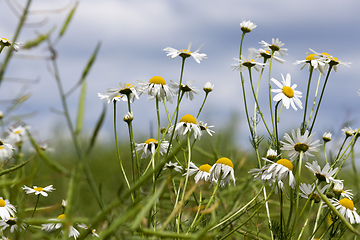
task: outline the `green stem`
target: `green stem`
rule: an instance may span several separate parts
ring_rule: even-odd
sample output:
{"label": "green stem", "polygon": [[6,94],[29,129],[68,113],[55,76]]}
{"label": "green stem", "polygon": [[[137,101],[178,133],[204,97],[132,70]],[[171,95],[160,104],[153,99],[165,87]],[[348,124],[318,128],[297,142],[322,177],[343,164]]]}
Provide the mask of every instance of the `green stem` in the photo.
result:
{"label": "green stem", "polygon": [[305,131],[305,127],[306,115],[308,102],[310,86],[312,77],[312,75],[314,67],[310,64],[310,70],[308,83],[306,95],[305,101],[304,114],[303,121],[301,127],[301,134],[303,135]]}
{"label": "green stem", "polygon": [[208,92],[206,92],[205,95],[203,102],[196,117],[197,120],[202,110],[206,100],[208,96]]}
{"label": "green stem", "polygon": [[271,71],[273,59],[274,51],[272,51],[269,65],[269,77],[268,81],[269,91],[269,102],[271,118],[272,122],[273,130],[275,129],[273,113],[272,109],[272,105],[271,90]]}
{"label": "green stem", "polygon": [[312,116],[313,115],[316,103],[316,101],[319,89],[320,82],[322,74],[320,71],[319,75],[316,88],[315,92],[314,97],[312,108],[308,119],[305,127],[303,128],[306,129],[307,129],[310,123]]}

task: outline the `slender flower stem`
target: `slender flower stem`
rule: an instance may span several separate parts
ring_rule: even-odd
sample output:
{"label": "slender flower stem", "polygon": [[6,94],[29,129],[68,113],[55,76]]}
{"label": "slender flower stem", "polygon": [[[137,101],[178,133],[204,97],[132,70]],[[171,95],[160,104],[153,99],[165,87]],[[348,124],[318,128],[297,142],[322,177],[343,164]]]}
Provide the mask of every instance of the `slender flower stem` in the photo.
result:
{"label": "slender flower stem", "polygon": [[38,194],[36,203],[34,209],[33,213],[32,214],[31,218],[33,218],[34,215],[39,201],[40,195],[41,194]]}
{"label": "slender flower stem", "polygon": [[[298,237],[298,240],[300,240],[302,236],[303,232],[305,229],[308,223],[311,213],[314,203],[314,201],[312,201],[310,207],[308,215],[304,224]],[[299,217],[300,219],[300,216]]]}
{"label": "slender flower stem", "polygon": [[[135,173],[133,154],[135,154],[136,161],[136,165],[138,177],[139,179],[141,175],[140,170],[140,166],[138,154],[136,148],[136,146],[133,132],[132,121],[130,122],[128,122],[128,126],[130,139],[131,155],[132,159],[133,177],[133,181],[134,179],[136,174]],[[130,95],[131,94],[127,95],[128,103],[128,109],[129,113],[132,113],[131,108],[130,99]]]}
{"label": "slender flower stem", "polygon": [[269,65],[269,77],[268,81],[269,91],[269,102],[271,118],[272,122],[273,130],[275,129],[273,113],[272,109],[272,105],[271,90],[271,71],[273,59],[274,51],[272,51]]}
{"label": "slender flower stem", "polygon": [[305,127],[306,115],[308,102],[310,86],[312,77],[312,75],[314,67],[310,64],[310,70],[308,83],[306,95],[305,101],[304,114],[303,121],[301,125],[301,134],[303,135],[305,131]]}
{"label": "slender flower stem", "polygon": [[196,117],[197,120],[202,110],[208,96],[208,92],[206,92],[205,95],[203,102]]}
{"label": "slender flower stem", "polygon": [[316,88],[314,96],[313,105],[308,119],[305,127],[303,128],[306,129],[307,129],[310,123],[312,116],[313,115],[316,103],[316,101],[319,89],[320,82],[322,74],[320,72],[319,75]]}
{"label": "slender flower stem", "polygon": [[275,106],[275,132],[274,136],[275,134],[276,145],[277,153],[280,153],[280,145],[279,141],[278,128],[278,121],[277,112],[278,112],[277,110],[279,105],[281,101],[282,100],[278,101],[276,105]]}

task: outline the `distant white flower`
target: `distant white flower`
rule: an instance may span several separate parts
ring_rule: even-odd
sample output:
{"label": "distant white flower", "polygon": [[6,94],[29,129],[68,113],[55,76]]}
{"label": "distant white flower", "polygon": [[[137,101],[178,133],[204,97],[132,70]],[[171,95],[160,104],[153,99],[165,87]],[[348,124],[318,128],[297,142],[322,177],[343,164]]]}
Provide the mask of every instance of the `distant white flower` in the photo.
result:
{"label": "distant white flower", "polygon": [[301,70],[306,66],[308,65],[309,71],[312,66],[315,70],[319,70],[324,76],[325,74],[325,69],[326,67],[325,58],[313,53],[314,54],[310,54],[303,60],[297,60],[294,64],[294,65],[303,64],[301,67]]}
{"label": "distant white flower", "polygon": [[328,133],[325,132],[323,135],[323,137],[322,137],[324,142],[328,142],[331,141],[332,134],[330,132]]}
{"label": "distant white flower", "polygon": [[[186,114],[180,119],[179,123],[176,124],[175,130],[175,134],[180,135],[185,135],[189,132],[193,131],[194,133],[195,139],[200,139],[202,132],[201,134],[201,129],[197,123],[196,119],[191,115],[190,114]],[[171,127],[169,131],[173,131],[173,127]]]}
{"label": "distant white flower", "polygon": [[[254,55],[254,59],[263,58],[264,58],[265,62],[271,58],[271,51],[260,48],[261,49],[249,48],[249,51],[253,53]],[[278,52],[274,52],[273,57],[273,59],[281,63],[283,63],[286,61],[278,57],[279,53]]]}
{"label": "distant white flower", "polygon": [[265,48],[265,50],[273,51],[274,52],[278,52],[280,56],[284,56],[282,55],[287,54],[285,51],[289,50],[281,47],[284,45],[277,37],[276,41],[273,37],[272,42],[272,44],[270,44],[264,41],[261,41],[260,44],[263,44],[263,48]]}
{"label": "distant white flower", "polygon": [[9,142],[13,145],[17,144],[15,143],[23,142],[26,136],[26,132],[31,128],[29,126],[21,127],[23,126],[19,126],[15,128],[13,128],[11,127],[8,131],[9,135],[8,136]]}
{"label": "distant white flower", "polygon": [[[136,144],[136,151],[139,152],[143,152],[141,156],[141,158],[146,158],[151,154],[155,154],[155,152],[158,146],[158,141],[155,139],[151,138],[142,143]],[[160,145],[160,147],[159,151],[161,155],[167,152],[167,151],[169,147],[169,142],[165,140],[163,140]]]}
{"label": "distant white flower", "polygon": [[337,65],[341,65],[343,66],[350,67],[351,62],[347,62],[339,61],[338,58],[334,57],[331,55],[325,52],[319,53],[311,49],[310,49],[313,53],[325,59],[325,68],[328,68],[329,65],[331,65],[336,73],[337,71]]}
{"label": "distant white flower", "polygon": [[149,99],[159,98],[157,99],[160,101],[165,100],[170,102],[170,103],[174,102],[172,100],[176,93],[172,88],[167,85],[166,86],[166,81],[160,76],[154,76],[147,82],[139,81],[138,85],[142,92],[144,92],[151,97]]}
{"label": "distant white flower", "polygon": [[[0,220],[0,227],[3,232],[6,228],[10,227],[10,232],[13,233],[13,232],[18,230],[18,226],[17,219],[18,218],[10,217],[10,219]],[[19,228],[23,230],[26,228],[26,224],[24,223],[22,223],[18,225],[22,228]]]}
{"label": "distant white flower", "polygon": [[305,166],[312,172],[313,172],[317,179],[321,182],[321,181],[325,181],[328,183],[332,182],[335,183],[341,182],[341,180],[334,179],[333,176],[336,172],[338,168],[332,169],[331,168],[329,164],[327,162],[322,171],[316,160],[311,163],[308,162],[307,161]]}
{"label": "distant white flower", "polygon": [[213,132],[214,133],[216,132],[212,130],[211,129],[209,129],[214,127],[213,125],[209,126],[208,125],[207,123],[203,123],[202,121],[199,121],[198,125],[202,131],[206,131],[211,137]]}
{"label": "distant white flower", "polygon": [[98,93],[98,95],[100,98],[101,99],[105,99],[109,102],[108,103],[115,101],[128,101],[128,95],[129,97],[131,102],[133,102],[135,98],[139,99],[139,97],[137,93],[137,89],[131,84],[119,83],[117,87],[115,88],[108,88],[106,93],[104,94]]}
{"label": "distant white flower", "polygon": [[4,141],[1,141],[0,139],[0,160],[5,160],[11,158],[13,155],[13,147],[9,144]]}
{"label": "distant white flower", "polygon": [[[42,230],[49,232],[50,232],[54,231],[63,227],[63,223],[59,221],[66,220],[64,219],[66,218],[65,214],[61,214],[55,219],[48,219],[54,221],[58,221],[60,222],[58,223],[52,223],[42,224]],[[75,240],[80,234],[79,231],[72,226],[70,226],[69,231],[69,237],[74,237]]]}
{"label": "distant white flower", "polygon": [[[201,165],[199,168],[192,162],[190,162],[189,171],[189,176],[191,176],[196,173],[195,178],[194,176],[195,183],[197,183],[202,180],[206,182],[209,180],[210,176],[210,172],[211,166],[208,164]],[[188,173],[184,173],[183,176],[184,176]]]}
{"label": "distant white flower", "polygon": [[235,185],[234,167],[232,161],[228,158],[224,157],[219,159],[218,159],[215,164],[211,167],[210,172],[210,181],[214,183],[217,183],[217,181],[220,181],[220,186],[224,187],[227,182],[229,186],[231,181],[232,181],[235,187]]}
{"label": "distant white flower", "polygon": [[251,68],[253,68],[258,71],[259,71],[259,68],[262,68],[267,64],[256,62],[256,59],[253,58],[253,52],[250,51],[248,57],[249,58],[245,58],[242,54],[240,59],[236,58],[233,59],[239,62],[237,63],[232,65],[232,68],[241,72],[242,72]]}
{"label": "distant white flower", "polygon": [[180,166],[179,166],[177,162],[173,163],[170,161],[164,165],[163,170],[167,170],[167,169],[171,170],[175,170],[177,172],[181,173],[183,172],[183,168]]}
{"label": "distant white flower", "polygon": [[[198,94],[198,89],[195,87],[190,86],[196,81],[194,80],[190,80],[185,84],[181,84],[180,91],[185,94],[190,100],[193,100],[194,98],[194,94]],[[179,84],[170,80],[171,82],[171,87],[175,90],[173,91],[178,91],[179,89]]]}
{"label": "distant white flower", "polygon": [[[313,199],[315,203],[319,203],[321,200],[320,196],[318,195],[318,191],[316,190],[315,189],[315,185],[306,184],[304,183],[300,183],[299,189],[302,191],[299,193],[301,197],[308,199],[309,197],[312,201]],[[320,191],[323,194],[329,186],[330,185],[325,185]]]}
{"label": "distant white flower", "polygon": [[352,192],[351,194],[351,190],[343,190],[343,183],[340,181],[336,182],[335,182],[332,190],[335,194],[337,196],[341,195],[342,197],[347,198],[351,200],[353,197],[354,196]]}
{"label": "distant white flower", "polygon": [[275,93],[278,93],[274,96],[273,100],[277,102],[282,101],[287,110],[288,108],[289,110],[290,104],[294,110],[297,110],[295,103],[301,110],[302,108],[302,104],[299,98],[301,98],[303,94],[299,91],[295,90],[297,86],[297,84],[293,84],[291,87],[291,75],[289,74],[286,75],[286,80],[281,73],[282,79],[282,83],[273,78],[270,80],[272,81],[280,88],[278,89],[272,89],[271,91]]}
{"label": "distant white flower", "polygon": [[277,156],[277,151],[270,148],[267,152],[266,157],[268,159],[274,161],[277,159],[278,155]]}
{"label": "distant white flower", "polygon": [[342,215],[348,220],[349,220],[351,224],[358,223],[360,223],[360,217],[357,212],[355,207],[353,201],[347,198],[344,198],[340,200],[334,199],[329,199],[330,201],[339,212]]}
{"label": "distant white flower", "polygon": [[204,84],[203,90],[207,93],[211,92],[212,90],[213,92],[214,84],[213,86],[210,82],[206,82],[205,86]]}
{"label": "distant white flower", "polygon": [[318,150],[318,146],[320,146],[320,144],[318,144],[319,140],[312,142],[315,135],[315,133],[312,133],[309,137],[309,132],[307,129],[303,135],[302,136],[300,130],[298,127],[296,134],[293,128],[292,133],[292,139],[286,132],[284,138],[287,142],[280,141],[283,145],[283,147],[281,147],[281,150],[290,151],[289,154],[290,160],[294,160],[299,156],[301,151],[302,151],[304,155],[304,159],[307,160],[309,155],[310,156],[315,156],[310,152],[317,152]]}
{"label": "distant white flower", "polygon": [[[81,223],[79,224],[78,222],[77,227],[84,229],[89,229],[89,225],[88,227],[85,223]],[[96,229],[91,229],[92,236],[94,237],[98,237],[100,236],[96,233]]]}
{"label": "distant white flower", "polygon": [[348,137],[354,136],[353,135],[357,132],[354,130],[350,127],[344,127],[346,128],[342,129],[342,132]]}
{"label": "distant white flower", "polygon": [[15,217],[16,210],[14,206],[11,204],[9,200],[4,200],[1,196],[0,198],[0,216],[2,220],[7,220],[11,218],[12,217],[10,216]]}
{"label": "distant white flower", "polygon": [[190,50],[192,44],[190,42],[187,49],[184,49],[178,50],[171,47],[167,47],[162,50],[167,52],[167,57],[168,55],[170,59],[177,58],[175,57],[179,56],[185,59],[186,58],[192,56],[198,64],[202,59],[206,59],[207,58],[206,54],[202,53],[198,53],[200,49],[201,49],[203,45],[200,46],[196,51],[192,52]]}
{"label": "distant white flower", "polygon": [[258,26],[250,21],[246,21],[244,20],[240,23],[240,27],[243,32],[244,34],[245,32],[245,34],[250,32]]}
{"label": "distant white flower", "polygon": [[49,196],[48,195],[47,191],[48,192],[52,192],[52,191],[57,189],[53,188],[53,185],[50,185],[43,188],[41,187],[33,186],[33,188],[30,188],[24,185],[22,188],[24,190],[26,194],[30,194],[35,193],[35,195],[39,195],[40,194],[45,197]]}

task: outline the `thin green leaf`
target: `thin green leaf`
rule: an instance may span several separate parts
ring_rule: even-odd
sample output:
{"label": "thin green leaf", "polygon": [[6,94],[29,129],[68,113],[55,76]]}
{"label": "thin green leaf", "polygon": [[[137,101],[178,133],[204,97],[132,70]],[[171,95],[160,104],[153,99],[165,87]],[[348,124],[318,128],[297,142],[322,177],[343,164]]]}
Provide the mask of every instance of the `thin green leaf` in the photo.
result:
{"label": "thin green leaf", "polygon": [[87,154],[89,153],[92,148],[94,144],[99,131],[104,121],[106,112],[106,105],[107,107],[106,103],[104,103],[103,110],[98,121],[93,133],[90,143],[89,148],[88,146]]}
{"label": "thin green leaf", "polygon": [[54,31],[55,28],[52,28],[48,33],[44,34],[37,35],[39,36],[33,40],[26,42],[24,46],[23,47],[23,48],[28,49],[32,48],[37,46],[48,38],[50,34]]}
{"label": "thin green leaf", "polygon": [[77,119],[76,127],[75,132],[77,135],[80,134],[81,130],[82,130],[84,117],[85,109],[86,90],[86,81],[83,81],[80,97],[79,102],[78,112]]}
{"label": "thin green leaf", "polygon": [[10,173],[22,167],[28,163],[32,158],[20,164],[8,169],[4,170],[0,172],[0,176],[4,175],[5,174]]}
{"label": "thin green leaf", "polygon": [[68,25],[71,20],[76,9],[78,5],[78,3],[77,1],[74,7],[73,7],[68,16],[59,34],[59,37],[62,37],[68,26]]}

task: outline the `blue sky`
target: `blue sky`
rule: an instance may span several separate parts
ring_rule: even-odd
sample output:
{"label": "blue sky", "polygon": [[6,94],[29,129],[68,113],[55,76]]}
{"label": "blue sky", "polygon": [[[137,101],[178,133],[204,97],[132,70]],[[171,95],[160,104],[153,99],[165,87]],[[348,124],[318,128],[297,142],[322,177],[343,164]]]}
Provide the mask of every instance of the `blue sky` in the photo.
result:
{"label": "blue sky", "polygon": [[[358,93],[360,86],[358,78],[359,52],[358,47],[360,18],[358,14],[360,2],[353,0],[341,5],[334,1],[207,1],[203,0],[197,1],[184,0],[180,1],[145,1],[88,0],[80,1],[74,17],[64,37],[56,46],[61,77],[66,89],[70,89],[80,77],[84,67],[97,43],[101,41],[101,49],[88,78],[86,121],[87,128],[92,129],[102,109],[104,102],[99,100],[97,93],[105,93],[108,87],[115,87],[118,82],[134,82],[139,79],[147,81],[153,76],[160,75],[166,80],[178,81],[181,61],[180,57],[169,61],[162,49],[169,46],[176,48],[187,48],[188,43],[192,41],[192,51],[204,44],[200,52],[206,53],[209,57],[198,64],[191,58],[186,61],[184,80],[196,80],[194,85],[201,89],[208,80],[215,86],[201,116],[201,120],[215,126],[215,131],[228,123],[234,112],[239,115],[238,138],[247,145],[248,133],[246,126],[239,74],[229,67],[236,62],[232,59],[238,56],[241,33],[239,25],[242,20],[250,20],[259,26],[245,37],[243,54],[247,56],[247,48],[254,47],[259,49],[261,40],[268,42],[273,38],[279,38],[289,50],[284,64],[274,64],[272,77],[281,80],[281,74],[292,74],[292,83],[298,84],[298,90],[305,92],[308,75],[307,69],[300,70],[300,66],[293,66],[294,62],[305,58],[309,48],[322,52],[328,52],[343,61],[352,62],[350,69],[339,65],[337,74],[332,71],[315,129],[320,138],[325,130],[339,134],[344,124],[348,124],[354,128],[358,127],[359,112],[357,108],[360,98]],[[48,56],[45,45],[41,45],[37,50],[17,52],[9,65],[6,77],[41,79],[38,84],[28,84],[5,82],[1,85],[0,94],[2,100],[10,99],[22,92],[31,93],[31,97],[15,114],[35,113],[32,117],[24,120],[44,141],[53,127],[65,123],[64,118],[50,109],[61,109],[60,100],[55,81],[48,72],[46,61],[25,59],[34,56]],[[25,42],[36,37],[36,33],[45,33],[55,26],[57,34],[74,1],[53,1],[37,0],[32,2],[28,23],[36,23],[47,19],[42,26],[27,25],[21,33],[18,42]],[[135,115],[134,124],[139,135],[149,136],[149,125],[156,122],[155,103],[143,96],[134,102],[133,109]],[[15,32],[18,19],[5,1],[0,1],[0,37],[8,37]],[[282,112],[280,133],[299,126],[303,112],[290,109]],[[181,116],[188,113],[196,115],[203,98],[201,91],[192,102],[186,98],[180,112]],[[112,104],[108,106],[106,122],[102,132],[103,137],[110,136],[112,129]],[[74,121],[78,97],[77,91],[68,99]],[[267,78],[263,77],[260,102],[265,107],[267,103],[266,86]],[[126,112],[126,105],[122,104],[117,111],[120,119]],[[66,6],[71,6],[61,12],[45,11],[58,9]],[[126,124],[120,126],[120,132],[126,133]],[[7,106],[0,104],[0,110]],[[0,55],[1,62],[4,54]],[[175,105],[168,105],[169,109]]]}

